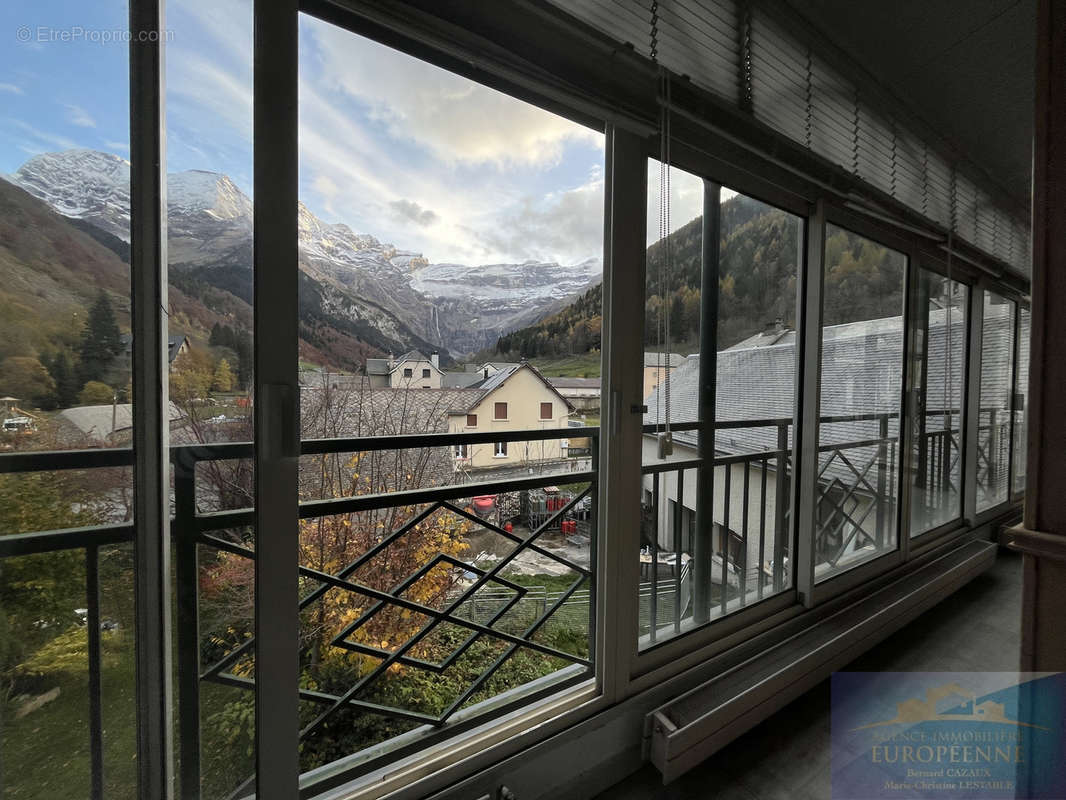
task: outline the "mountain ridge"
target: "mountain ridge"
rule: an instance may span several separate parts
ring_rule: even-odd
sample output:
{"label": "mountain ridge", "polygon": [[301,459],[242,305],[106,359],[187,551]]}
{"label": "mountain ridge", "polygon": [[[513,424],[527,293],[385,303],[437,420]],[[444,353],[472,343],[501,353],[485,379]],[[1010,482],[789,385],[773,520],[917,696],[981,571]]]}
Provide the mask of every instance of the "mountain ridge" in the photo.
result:
{"label": "mountain ridge", "polygon": [[[541,262],[484,265],[432,264],[420,253],[400,249],[369,234],[354,232],[348,224],[323,222],[301,202],[297,207],[301,271],[312,279],[300,285],[312,292],[318,323],[327,324],[332,313],[340,313],[339,328],[362,330],[363,343],[380,352],[416,347],[468,353],[482,349],[507,330],[534,322],[562,299],[578,295],[599,280],[600,259],[590,259],[570,266]],[[170,269],[250,300],[252,243],[252,202],[227,175],[202,169],[168,174],[168,241]],[[117,155],[85,149],[43,154],[30,159],[9,178],[63,215],[90,223],[128,243],[129,235],[129,162]]]}

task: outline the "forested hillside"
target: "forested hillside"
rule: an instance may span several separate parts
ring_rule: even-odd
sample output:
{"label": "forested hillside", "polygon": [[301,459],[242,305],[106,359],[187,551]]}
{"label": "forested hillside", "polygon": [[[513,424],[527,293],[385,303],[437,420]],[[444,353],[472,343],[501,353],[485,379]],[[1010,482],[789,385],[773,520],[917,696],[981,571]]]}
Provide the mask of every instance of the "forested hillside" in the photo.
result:
{"label": "forested hillside", "polygon": [[[795,327],[797,266],[802,255],[801,227],[799,218],[739,194],[723,203],[719,295],[718,348],[725,349],[780,321],[787,327]],[[825,325],[900,314],[902,306],[902,262],[886,249],[840,229],[831,229],[827,240]],[[664,301],[671,304],[671,350],[694,353],[698,348],[702,279],[703,219],[699,216],[676,230],[669,238],[673,262],[669,270],[659,278],[668,240],[661,240],[648,247],[644,339],[648,347],[659,344]],[[496,356],[529,358],[582,353],[599,346],[603,295],[598,285],[567,307],[537,323],[499,338],[495,352]]]}

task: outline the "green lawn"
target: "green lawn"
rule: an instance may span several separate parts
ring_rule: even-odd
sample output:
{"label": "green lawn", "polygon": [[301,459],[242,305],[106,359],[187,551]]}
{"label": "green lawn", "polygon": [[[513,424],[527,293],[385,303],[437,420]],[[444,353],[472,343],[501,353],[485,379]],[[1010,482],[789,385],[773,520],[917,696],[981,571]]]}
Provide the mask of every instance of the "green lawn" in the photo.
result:
{"label": "green lawn", "polygon": [[[0,712],[4,721],[0,742],[0,752],[6,765],[2,797],[20,800],[54,800],[58,798],[88,797],[90,782],[88,676],[81,650],[81,668],[61,669],[42,677],[39,689],[41,694],[57,686],[61,692],[55,700],[19,719],[14,718],[15,706],[8,702]],[[103,698],[104,796],[109,799],[135,798],[137,774],[136,753],[135,699],[132,633],[104,634],[103,666],[101,675]]]}
{"label": "green lawn", "polygon": [[533,365],[545,376],[557,377],[601,377],[601,352],[592,352],[580,355],[536,358],[528,361]]}

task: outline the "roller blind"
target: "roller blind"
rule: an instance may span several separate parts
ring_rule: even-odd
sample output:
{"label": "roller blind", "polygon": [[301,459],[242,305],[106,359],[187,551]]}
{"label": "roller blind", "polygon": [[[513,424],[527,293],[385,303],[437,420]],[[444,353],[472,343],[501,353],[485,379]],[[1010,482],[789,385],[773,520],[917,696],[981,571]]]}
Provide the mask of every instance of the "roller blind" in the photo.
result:
{"label": "roller blind", "polygon": [[[1027,274],[1029,270],[1029,221],[1020,218],[983,185],[972,165],[954,160],[939,144],[926,140],[913,123],[887,112],[878,97],[835,67],[799,32],[782,24],[761,4],[730,0],[662,0],[658,3],[657,60],[672,72],[740,107],[764,124],[852,174],[979,249]],[[552,0],[553,4],[648,58],[651,54],[652,0]]]}

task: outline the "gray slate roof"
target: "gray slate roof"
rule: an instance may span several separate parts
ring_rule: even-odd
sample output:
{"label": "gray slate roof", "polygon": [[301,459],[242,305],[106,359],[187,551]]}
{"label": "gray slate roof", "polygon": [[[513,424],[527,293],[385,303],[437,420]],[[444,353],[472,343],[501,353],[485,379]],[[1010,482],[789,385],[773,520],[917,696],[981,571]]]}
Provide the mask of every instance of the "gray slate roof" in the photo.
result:
{"label": "gray slate roof", "polygon": [[[823,332],[821,416],[895,413],[889,421],[889,435],[897,435],[903,364],[903,332],[900,316],[826,327]],[[717,353],[716,417],[720,421],[792,418],[795,399],[796,352],[794,335],[775,345],[731,348]],[[951,310],[949,348],[947,309],[930,311],[926,410],[960,409],[966,333],[964,314],[957,308]],[[983,372],[982,409],[996,403],[1005,408],[1010,396],[1010,341],[1008,307],[988,305],[985,309],[985,368]],[[671,422],[698,421],[699,355],[692,355],[648,396],[644,424],[665,422],[665,389],[670,384]],[[773,427],[717,430],[714,447],[721,454],[769,451],[777,447],[777,429]],[[821,424],[819,434],[822,445],[877,438],[880,424],[875,420]],[[696,448],[697,432],[674,432],[674,440]],[[927,426],[943,424],[944,417],[929,416]],[[957,419],[947,421],[957,428]]]}
{"label": "gray slate roof", "polygon": [[[128,404],[83,406],[66,409],[57,415],[61,420],[71,425],[83,435],[104,441],[113,434],[127,432],[132,428],[132,404]],[[171,422],[183,419],[184,413],[173,403],[169,403],[169,418]]]}
{"label": "gray slate roof", "polygon": [[473,385],[479,382],[483,379],[481,373],[472,371],[466,371],[462,372],[444,372],[442,376],[442,388],[465,388]]}
{"label": "gray slate roof", "polygon": [[572,404],[564,397],[558,391],[536,368],[525,362],[518,364],[509,364],[492,375],[471,385],[469,389],[478,391],[479,395],[474,400],[464,407],[457,407],[452,410],[451,414],[461,414],[468,413],[494,390],[500,386],[514,374],[523,369],[528,369],[565,403],[568,409],[573,410]]}
{"label": "gray slate roof", "polygon": [[[421,353],[418,349],[414,349],[394,359],[384,358],[368,358],[366,362],[366,375],[387,375],[399,368],[407,361],[431,361],[429,357]],[[390,361],[393,363],[390,368]]]}
{"label": "gray slate roof", "polygon": [[686,360],[686,356],[676,353],[644,352],[644,367],[678,367]]}
{"label": "gray slate roof", "polygon": [[601,385],[601,379],[597,377],[593,378],[575,377],[548,377],[547,380],[551,385],[558,389],[599,389]]}

